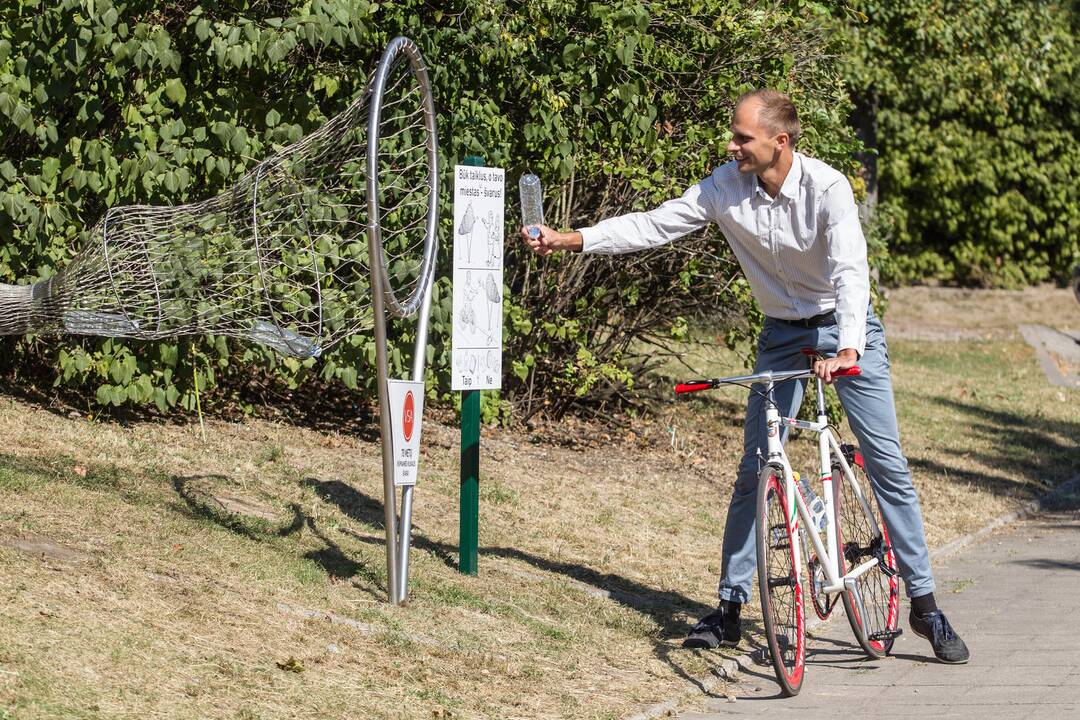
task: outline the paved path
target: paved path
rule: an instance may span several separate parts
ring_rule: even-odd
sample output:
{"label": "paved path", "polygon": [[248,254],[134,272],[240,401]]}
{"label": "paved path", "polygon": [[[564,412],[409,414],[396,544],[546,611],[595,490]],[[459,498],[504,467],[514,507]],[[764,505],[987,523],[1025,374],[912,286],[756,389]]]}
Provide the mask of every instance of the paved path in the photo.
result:
{"label": "paved path", "polygon": [[733,696],[700,701],[699,711],[678,713],[680,720],[717,720],[721,718],[767,716],[802,720],[866,718],[958,718],[983,720],[1014,719],[1030,720],[1080,718],[1080,510],[1041,513],[988,536],[956,556],[936,562],[937,599],[972,651],[968,665],[952,666],[935,663],[927,642],[909,632],[905,602],[902,624],[905,634],[895,642],[894,656],[878,661],[865,660],[853,643],[843,610],[810,641],[806,679],[799,697],[781,698],[769,664],[743,669]]}

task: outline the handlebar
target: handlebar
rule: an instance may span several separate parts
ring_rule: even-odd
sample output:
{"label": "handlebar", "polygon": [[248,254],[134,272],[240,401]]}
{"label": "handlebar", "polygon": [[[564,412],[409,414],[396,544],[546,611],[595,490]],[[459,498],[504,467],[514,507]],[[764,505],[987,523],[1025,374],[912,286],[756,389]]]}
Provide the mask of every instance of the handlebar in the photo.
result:
{"label": "handlebar", "polygon": [[720,384],[718,380],[713,380],[711,381],[693,381],[686,383],[680,383],[676,385],[675,390],[676,394],[680,394],[699,391],[709,389],[716,387]]}
{"label": "handlebar", "polygon": [[[675,390],[676,394],[682,394],[711,389],[727,384],[741,384],[751,382],[781,382],[794,379],[808,378],[814,376],[812,369],[793,371],[782,371],[778,372],[770,371],[748,375],[702,380],[695,380],[676,384]],[[861,375],[861,368],[857,365],[849,368],[832,372],[833,377],[848,377]]]}

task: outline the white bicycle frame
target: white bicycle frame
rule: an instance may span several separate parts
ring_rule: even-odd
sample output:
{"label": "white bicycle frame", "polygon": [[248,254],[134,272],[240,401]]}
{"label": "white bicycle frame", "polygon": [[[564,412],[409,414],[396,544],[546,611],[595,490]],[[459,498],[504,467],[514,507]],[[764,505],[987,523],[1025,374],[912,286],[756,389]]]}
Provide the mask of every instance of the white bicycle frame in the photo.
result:
{"label": "white bicycle frame", "polygon": [[[728,384],[765,383],[767,443],[765,464],[779,464],[783,469],[785,494],[789,517],[794,569],[797,582],[803,582],[803,567],[799,528],[801,521],[820,561],[826,580],[823,592],[832,593],[849,590],[862,610],[862,599],[854,580],[878,565],[878,558],[866,560],[842,576],[837,571],[840,566],[835,531],[837,520],[834,500],[831,458],[835,458],[854,493],[865,517],[877,536],[881,537],[881,530],[828,422],[825,410],[824,388],[819,378],[815,383],[817,402],[817,422],[809,422],[781,416],[773,398],[773,391],[776,383],[815,377],[813,370],[768,372],[718,379],[710,383]],[[821,493],[825,508],[826,522],[824,543],[813,520],[801,491],[795,481],[793,471],[781,441],[781,428],[786,425],[818,433]]]}

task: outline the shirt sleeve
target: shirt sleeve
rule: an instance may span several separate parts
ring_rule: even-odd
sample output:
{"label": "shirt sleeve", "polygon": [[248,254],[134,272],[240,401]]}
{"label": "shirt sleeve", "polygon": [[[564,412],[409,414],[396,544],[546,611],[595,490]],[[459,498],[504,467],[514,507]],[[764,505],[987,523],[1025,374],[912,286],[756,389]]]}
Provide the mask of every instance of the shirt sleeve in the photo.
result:
{"label": "shirt sleeve", "polygon": [[680,198],[668,201],[651,211],[629,213],[604,220],[594,226],[580,229],[583,241],[583,252],[603,254],[616,254],[627,253],[659,246],[670,242],[706,226],[710,219],[708,207],[714,180],[710,177],[690,187]]}
{"label": "shirt sleeve", "polygon": [[851,187],[846,178],[841,178],[824,192],[821,205],[822,217],[825,222],[829,276],[835,291],[838,332],[838,350],[853,348],[861,358],[865,349],[866,339],[866,318],[870,295],[867,249]]}

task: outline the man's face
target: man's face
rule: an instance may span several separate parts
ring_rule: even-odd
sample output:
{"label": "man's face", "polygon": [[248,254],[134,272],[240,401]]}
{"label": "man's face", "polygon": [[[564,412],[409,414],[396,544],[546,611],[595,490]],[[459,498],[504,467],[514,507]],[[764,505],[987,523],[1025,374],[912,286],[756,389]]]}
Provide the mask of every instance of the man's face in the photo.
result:
{"label": "man's face", "polygon": [[750,97],[735,109],[731,125],[732,138],[725,150],[737,160],[739,172],[761,174],[776,160],[786,143],[786,133],[773,134],[758,121],[759,100]]}

